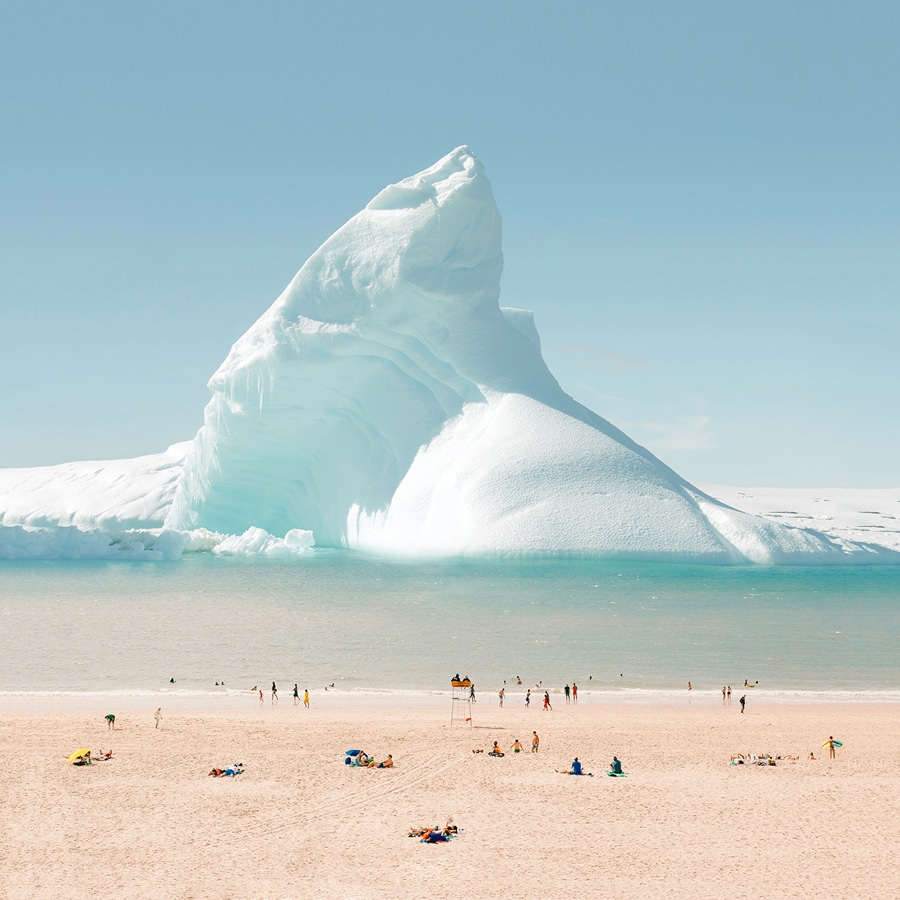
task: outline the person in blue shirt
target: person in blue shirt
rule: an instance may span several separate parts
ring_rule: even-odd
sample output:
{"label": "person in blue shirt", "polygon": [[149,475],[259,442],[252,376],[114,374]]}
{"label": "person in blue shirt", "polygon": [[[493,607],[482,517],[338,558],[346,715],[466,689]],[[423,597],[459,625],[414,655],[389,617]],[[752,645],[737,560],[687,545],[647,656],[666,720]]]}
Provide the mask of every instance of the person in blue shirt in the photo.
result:
{"label": "person in blue shirt", "polygon": [[573,761],[569,770],[560,770],[563,774],[578,775],[589,775],[592,773],[585,773],[583,770],[582,764],[577,757]]}

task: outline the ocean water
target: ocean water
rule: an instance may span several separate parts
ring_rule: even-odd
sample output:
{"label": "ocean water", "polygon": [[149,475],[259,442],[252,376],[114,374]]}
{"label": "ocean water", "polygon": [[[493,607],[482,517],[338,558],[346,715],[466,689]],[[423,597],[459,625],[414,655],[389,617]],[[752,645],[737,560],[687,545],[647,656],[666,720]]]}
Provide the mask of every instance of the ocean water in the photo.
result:
{"label": "ocean water", "polygon": [[900,567],[804,568],[724,567],[558,559],[421,561],[383,560],[350,553],[320,551],[308,558],[285,560],[223,558],[200,553],[172,563],[14,562],[0,563],[0,693],[171,691],[205,692],[246,689],[276,681],[286,697],[295,682],[316,691],[333,682],[338,690],[446,690],[453,674],[470,675],[479,691],[515,690],[517,676],[528,686],[559,687],[575,681],[580,689],[622,696],[655,696],[685,689],[689,679],[697,691],[718,691],[728,683],[738,690],[747,679],[767,692],[844,692],[900,696]]}

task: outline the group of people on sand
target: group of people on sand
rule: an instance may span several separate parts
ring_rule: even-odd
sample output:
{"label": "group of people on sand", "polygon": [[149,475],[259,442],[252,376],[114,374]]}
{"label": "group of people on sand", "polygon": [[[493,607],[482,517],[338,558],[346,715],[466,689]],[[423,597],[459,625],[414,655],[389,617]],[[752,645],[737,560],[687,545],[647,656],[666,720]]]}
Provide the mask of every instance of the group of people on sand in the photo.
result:
{"label": "group of people on sand", "polygon": [[[488,755],[495,757],[501,757],[505,756],[497,741],[494,741],[492,748],[488,751]],[[532,745],[531,752],[536,754],[539,750],[540,738],[535,730],[532,734]],[[524,752],[524,748],[520,741],[516,739],[509,749],[514,753],[519,753]],[[481,753],[485,751],[478,749],[474,749],[472,753]]]}
{"label": "group of people on sand", "polygon": [[[575,775],[592,775],[592,773],[584,772],[582,763],[576,756],[567,770],[557,770],[561,773]],[[621,762],[615,755],[610,765],[610,770],[607,774],[613,776],[624,776]],[[496,740],[492,746],[487,755],[498,758],[506,755]],[[539,753],[540,738],[534,730],[532,742],[532,753]],[[524,752],[524,747],[517,738],[510,747],[510,752],[517,753]],[[474,749],[473,753],[484,753],[482,749]]]}
{"label": "group of people on sand", "polygon": [[426,843],[440,843],[449,841],[449,839],[458,835],[459,831],[456,825],[452,824],[452,818],[447,820],[446,824],[441,828],[440,826],[428,827],[414,826],[408,831],[408,836],[413,837],[419,837],[421,842]]}
{"label": "group of people on sand", "polygon": [[731,756],[730,761],[730,765],[746,765],[773,766],[777,765],[776,760],[786,759],[795,761],[798,757],[785,756],[785,757],[780,756],[774,757],[770,754],[757,754],[753,753],[743,754],[739,753]]}
{"label": "group of people on sand", "polygon": [[[271,705],[278,705],[278,691],[276,682],[273,681],[271,688]],[[251,689],[251,693],[258,694],[259,705],[264,705],[264,692],[255,684]],[[300,705],[300,695],[297,682],[293,688],[293,705],[296,706]],[[310,708],[310,699],[309,690],[305,689],[303,693],[303,704],[305,708]],[[333,682],[329,687],[334,688]],[[324,690],[328,690],[327,686]],[[222,682],[223,687],[225,682]]]}
{"label": "group of people on sand", "polygon": [[[568,769],[558,771],[562,774],[593,777],[593,773],[584,771],[583,764],[576,756]],[[614,755],[610,764],[610,768],[607,772],[607,776],[620,777],[624,777],[621,761]]]}
{"label": "group of people on sand", "polygon": [[87,749],[82,754],[70,759],[71,763],[76,766],[80,766],[91,765],[95,762],[99,762],[108,760],[112,758],[113,752],[111,749],[106,752],[99,750],[97,754],[93,754],[91,750]]}
{"label": "group of people on sand", "polygon": [[[774,755],[767,753],[757,754],[748,752],[746,755],[741,753],[733,754],[730,758],[730,765],[746,765],[775,766],[778,761],[799,761],[800,755]],[[829,736],[822,746],[829,749],[829,759],[836,759],[835,747],[841,747],[841,742],[835,740],[833,736]],[[818,761],[812,749],[808,754],[807,761]]]}
{"label": "group of people on sand", "polygon": [[380,762],[376,761],[375,757],[368,756],[364,750],[351,749],[345,752],[344,764],[351,766],[369,768],[394,768],[394,763],[392,755],[388,754],[386,758]]}
{"label": "group of people on sand", "polygon": [[[577,703],[578,689],[577,685],[573,683],[571,687],[567,684],[564,689],[566,703],[572,702]],[[545,711],[553,711],[549,690],[543,690],[543,702],[542,709]],[[505,683],[498,693],[499,705],[502,709],[506,698]],[[524,703],[526,708],[530,708],[531,700],[531,690],[529,687],[525,692]],[[521,685],[521,680],[517,682]]]}

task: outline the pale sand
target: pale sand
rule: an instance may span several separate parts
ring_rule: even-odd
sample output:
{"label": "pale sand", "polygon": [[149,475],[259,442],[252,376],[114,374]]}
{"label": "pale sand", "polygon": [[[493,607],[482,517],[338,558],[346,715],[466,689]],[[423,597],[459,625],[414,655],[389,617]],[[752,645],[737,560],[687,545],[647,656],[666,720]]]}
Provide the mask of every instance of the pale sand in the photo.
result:
{"label": "pale sand", "polygon": [[[740,716],[736,693],[730,708],[706,701],[668,707],[566,706],[556,697],[554,712],[478,702],[474,728],[449,725],[449,707],[402,710],[370,700],[364,709],[330,708],[327,694],[308,711],[289,702],[227,711],[165,710],[160,730],[153,729],[153,708],[121,713],[116,732],[107,732],[103,709],[72,712],[5,713],[0,718],[3,766],[0,895],[7,898],[423,898],[673,898],[894,897],[900,895],[900,709],[895,706],[754,706]],[[428,846],[406,835],[411,825],[443,823],[451,815],[463,833],[447,845]],[[342,765],[344,749],[360,747],[380,758],[392,752],[398,766],[392,770],[358,770]],[[728,766],[730,754],[747,750],[802,757],[767,769]],[[114,759],[85,769],[66,765],[65,757],[79,746],[114,749]],[[498,759],[471,752],[498,740],[506,750],[519,737],[527,752]],[[233,779],[207,778],[209,767],[243,762],[247,772]],[[557,775],[576,754],[595,778]],[[616,780],[604,774],[614,752],[622,759],[630,776]],[[845,743],[832,763],[820,746],[830,733]],[[528,753],[532,728],[541,734],[541,753]],[[805,760],[811,748],[821,760]]]}

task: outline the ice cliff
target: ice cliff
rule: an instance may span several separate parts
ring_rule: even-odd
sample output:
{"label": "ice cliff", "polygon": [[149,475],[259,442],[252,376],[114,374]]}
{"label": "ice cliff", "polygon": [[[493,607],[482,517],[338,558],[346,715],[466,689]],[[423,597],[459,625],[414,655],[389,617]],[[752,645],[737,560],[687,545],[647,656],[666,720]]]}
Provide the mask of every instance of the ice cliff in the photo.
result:
{"label": "ice cliff", "polygon": [[[313,533],[317,545],[398,554],[558,553],[711,562],[845,562],[885,559],[879,550],[749,516],[718,502],[691,485],[609,423],[566,395],[544,364],[531,313],[499,307],[502,261],[500,216],[482,166],[466,147],[460,147],[425,171],[386,188],[314,253],[271,307],[235,345],[209,383],[212,394],[202,426],[181,463],[179,458],[141,500],[134,496],[116,512],[109,493],[66,495],[66,502],[45,492],[45,513],[31,524],[121,523],[133,527],[164,524],[168,532],[206,531],[223,535]],[[23,496],[14,492],[0,519],[6,525],[27,523]]]}

